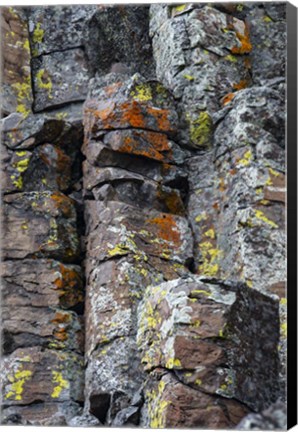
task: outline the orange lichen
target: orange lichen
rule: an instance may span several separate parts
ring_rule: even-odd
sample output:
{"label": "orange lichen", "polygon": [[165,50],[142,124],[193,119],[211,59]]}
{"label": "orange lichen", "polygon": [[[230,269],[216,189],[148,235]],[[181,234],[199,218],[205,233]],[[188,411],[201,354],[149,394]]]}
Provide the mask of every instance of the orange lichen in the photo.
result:
{"label": "orange lichen", "polygon": [[53,323],[57,324],[66,323],[70,321],[70,314],[68,312],[64,312],[60,311],[58,312],[56,312],[54,318],[50,321]]}
{"label": "orange lichen", "polygon": [[160,217],[156,217],[152,219],[149,219],[145,222],[155,225],[157,229],[157,236],[162,239],[167,241],[172,242],[175,244],[180,243],[180,236],[179,231],[177,227],[175,219],[172,215],[163,213]]}
{"label": "orange lichen", "polygon": [[223,105],[227,105],[228,103],[232,101],[235,96],[235,94],[233,93],[228,93],[227,95],[223,97],[222,102]]}
{"label": "orange lichen", "polygon": [[241,44],[241,46],[238,46],[232,47],[231,52],[234,54],[247,54],[251,52],[252,48],[252,46],[250,42],[249,31],[247,26],[246,24],[244,34],[242,34],[238,32],[236,32],[236,35],[239,40]]}
{"label": "orange lichen", "polygon": [[120,105],[119,108],[122,114],[122,117],[120,123],[124,124],[125,125],[127,123],[133,127],[140,128],[145,128],[146,126],[144,116],[141,109],[141,105],[136,101],[129,101]]}
{"label": "orange lichen", "polygon": [[55,285],[57,289],[70,288],[74,288],[78,286],[80,281],[80,277],[78,273],[75,271],[66,267],[62,264],[60,262],[59,269],[61,276],[57,278],[54,282]]}
{"label": "orange lichen", "polygon": [[72,211],[71,200],[68,198],[62,193],[58,192],[53,192],[55,193],[51,194],[51,198],[54,202],[56,206],[57,209],[61,210],[62,214],[66,217],[71,217],[72,213]]}
{"label": "orange lichen", "polygon": [[170,213],[180,215],[184,215],[185,212],[183,204],[180,195],[175,191],[163,191],[162,189],[157,192],[157,196],[159,200],[163,203],[165,203]]}
{"label": "orange lichen", "polygon": [[150,114],[155,117],[157,124],[159,130],[163,131],[167,131],[171,129],[171,126],[168,118],[168,114],[169,114],[168,110],[163,109],[159,109],[152,107],[148,107],[148,109],[147,109]]}
{"label": "orange lichen", "polygon": [[240,80],[239,83],[235,83],[233,86],[233,89],[237,91],[248,87],[248,80],[244,79],[242,80]]}
{"label": "orange lichen", "polygon": [[123,143],[119,149],[120,152],[127,153],[131,153],[160,161],[164,161],[165,157],[164,155],[160,153],[165,151],[168,153],[167,156],[171,156],[171,149],[170,149],[167,137],[165,135],[153,132],[145,132],[142,136],[136,132],[136,136],[140,138],[140,139],[145,138],[147,144],[141,145],[139,140],[128,136],[124,138]]}
{"label": "orange lichen", "polygon": [[68,334],[67,336],[66,329],[64,328],[60,328],[56,330],[54,330],[53,334],[55,338],[63,342],[67,340],[68,338]]}

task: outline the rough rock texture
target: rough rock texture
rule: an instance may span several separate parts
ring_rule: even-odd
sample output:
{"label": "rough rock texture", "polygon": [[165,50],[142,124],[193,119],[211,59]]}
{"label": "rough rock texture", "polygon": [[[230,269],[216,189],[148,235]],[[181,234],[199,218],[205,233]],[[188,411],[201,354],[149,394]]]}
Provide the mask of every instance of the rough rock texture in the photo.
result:
{"label": "rough rock texture", "polygon": [[140,426],[145,428],[278,429],[286,428],[285,401],[286,329],[285,256],[285,127],[286,3],[189,3],[185,4],[40,6],[1,8],[2,50],[2,96],[1,143],[2,188],[1,339],[1,424],[44,426]]}

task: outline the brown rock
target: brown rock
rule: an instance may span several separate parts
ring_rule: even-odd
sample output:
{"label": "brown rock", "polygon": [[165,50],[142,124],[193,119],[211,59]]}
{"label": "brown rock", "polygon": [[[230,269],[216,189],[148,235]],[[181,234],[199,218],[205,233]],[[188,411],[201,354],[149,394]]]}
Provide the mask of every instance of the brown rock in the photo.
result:
{"label": "brown rock", "polygon": [[81,356],[70,352],[62,352],[32,347],[33,348],[19,349],[9,356],[2,358],[1,371],[3,394],[4,401],[6,406],[17,405],[27,405],[39,401],[48,402],[79,401],[83,401],[83,360]]}
{"label": "brown rock", "polygon": [[27,22],[21,9],[13,7],[3,7],[1,10],[1,35],[2,69],[2,89],[1,93],[2,99],[2,110],[6,115],[16,111],[25,117],[30,113],[33,100],[31,85],[30,50]]}
{"label": "brown rock", "polygon": [[3,211],[3,255],[4,259],[15,258],[21,259],[33,257],[50,257],[60,259],[69,262],[77,259],[79,254],[79,248],[76,225],[76,214],[72,200],[68,198],[60,192],[29,192],[21,194],[8,195],[4,197]]}

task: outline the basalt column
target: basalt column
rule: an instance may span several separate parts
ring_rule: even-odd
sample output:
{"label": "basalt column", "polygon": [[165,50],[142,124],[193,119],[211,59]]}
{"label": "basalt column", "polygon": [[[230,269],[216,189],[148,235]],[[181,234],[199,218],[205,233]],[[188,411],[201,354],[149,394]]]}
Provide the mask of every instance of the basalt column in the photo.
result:
{"label": "basalt column", "polygon": [[237,4],[219,3],[212,5],[200,3],[175,6],[151,5],[150,31],[158,79],[173,93],[178,107],[180,123],[180,143],[195,149],[195,153],[187,160],[190,190],[187,211],[194,235],[195,273],[218,279],[246,282],[250,287],[280,302],[280,332],[279,349],[281,366],[280,373],[280,397],[284,400],[285,358],[286,347],[285,248],[285,60],[286,50],[286,3],[251,3]]}
{"label": "basalt column", "polygon": [[[105,77],[91,82],[89,95],[84,108],[84,129],[85,135],[83,151],[86,157],[83,168],[84,176],[86,234],[87,238],[86,257],[86,358],[87,365],[86,378],[85,409],[98,417],[103,423],[117,425],[129,423],[139,424],[140,410],[143,403],[143,387],[146,376],[144,369],[152,367],[150,358],[145,353],[139,354],[136,337],[138,322],[137,308],[147,286],[173,279],[186,272],[192,260],[192,235],[185,215],[184,200],[187,189],[186,173],[180,168],[186,155],[175,142],[177,117],[170,94],[157,82],[145,82],[139,74],[131,78],[123,75],[110,74]],[[169,368],[175,359],[169,358]]]}

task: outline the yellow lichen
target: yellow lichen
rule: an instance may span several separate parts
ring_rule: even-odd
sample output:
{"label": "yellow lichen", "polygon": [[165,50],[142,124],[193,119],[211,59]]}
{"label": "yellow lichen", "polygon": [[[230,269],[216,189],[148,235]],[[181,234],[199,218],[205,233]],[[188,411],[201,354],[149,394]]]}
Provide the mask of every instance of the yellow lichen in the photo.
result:
{"label": "yellow lichen", "polygon": [[29,75],[25,76],[22,82],[18,82],[11,84],[12,88],[16,90],[17,100],[17,104],[16,111],[20,113],[25,117],[29,116],[30,110],[29,106],[30,106],[31,101],[31,79]]}
{"label": "yellow lichen", "polygon": [[203,220],[207,220],[207,217],[206,212],[204,212],[202,213],[197,216],[196,215],[195,221],[197,222],[201,222]]}
{"label": "yellow lichen", "polygon": [[272,175],[275,177],[281,176],[279,175],[281,174],[270,167],[268,169],[271,175]]}
{"label": "yellow lichen", "polygon": [[252,288],[253,284],[252,280],[248,279],[247,278],[246,283],[249,288]]}
{"label": "yellow lichen", "polygon": [[109,250],[108,252],[109,256],[111,256],[124,255],[128,253],[129,252],[129,248],[124,244],[119,244],[114,247],[114,248]]}
{"label": "yellow lichen", "polygon": [[204,235],[213,239],[215,238],[215,233],[214,229],[210,229],[204,232]]}
{"label": "yellow lichen", "polygon": [[237,61],[237,57],[231,54],[230,54],[226,56],[225,55],[225,60],[229,60],[228,61],[236,63]]}
{"label": "yellow lichen", "polygon": [[286,338],[287,336],[287,323],[285,322],[281,324],[281,336],[282,338]]}
{"label": "yellow lichen", "polygon": [[173,6],[172,9],[173,12],[178,13],[182,12],[187,8],[187,4],[180,4],[182,5]]}
{"label": "yellow lichen", "polygon": [[171,358],[167,360],[165,367],[168,369],[179,368],[181,367],[181,363],[179,359]]}
{"label": "yellow lichen", "polygon": [[283,297],[283,298],[280,299],[280,305],[286,305],[287,303],[287,299]]}
{"label": "yellow lichen", "polygon": [[186,74],[184,74],[183,77],[188,80],[191,81],[193,81],[195,78],[193,76]]}
{"label": "yellow lichen", "polygon": [[245,166],[249,165],[252,158],[252,154],[251,150],[249,150],[244,154],[243,158],[237,161],[237,166]]}
{"label": "yellow lichen", "polygon": [[14,375],[14,376],[9,375],[8,378],[11,384],[10,386],[10,390],[5,396],[6,399],[13,398],[17,401],[18,401],[22,400],[22,396],[24,389],[24,383],[30,379],[32,375],[32,371],[28,370],[18,370]]}
{"label": "yellow lichen", "polygon": [[137,85],[131,93],[131,97],[132,95],[133,99],[138,100],[143,102],[147,101],[152,100],[152,92],[151,88],[149,84],[139,84],[141,85]]}
{"label": "yellow lichen", "polygon": [[200,386],[202,383],[203,382],[199,379],[196,379],[195,382],[196,385]]}
{"label": "yellow lichen", "polygon": [[259,210],[254,210],[255,214],[255,217],[260,220],[264,222],[268,225],[274,228],[278,228],[278,225],[273,221],[267,218],[263,212]]}
{"label": "yellow lichen", "polygon": [[219,258],[222,253],[222,251],[218,249],[213,247],[213,246],[210,242],[206,241],[207,242],[201,242],[199,245],[200,250],[202,258],[202,264],[200,264],[198,269],[201,275],[202,274],[203,274],[207,276],[216,276],[219,270],[219,265],[215,261]]}
{"label": "yellow lichen", "polygon": [[150,428],[158,429],[165,427],[165,411],[168,405],[172,404],[170,401],[162,400],[162,395],[164,391],[165,387],[165,383],[160,380],[157,391],[153,390],[152,392],[147,392],[146,397],[148,401],[148,414],[150,422]]}
{"label": "yellow lichen", "polygon": [[69,382],[63,378],[62,373],[57,371],[52,371],[52,377],[53,375],[52,381],[54,384],[58,384],[53,388],[53,391],[51,395],[52,398],[58,398],[60,395],[63,389],[68,389],[69,387]]}
{"label": "yellow lichen", "polygon": [[43,89],[47,90],[49,99],[50,98],[52,98],[52,94],[51,96],[52,90],[52,83],[50,77],[47,72],[43,69],[41,69],[37,72],[36,76],[37,86],[41,89]]}
{"label": "yellow lichen", "polygon": [[263,19],[264,22],[268,23],[272,22],[272,19],[268,16],[264,16]]}

